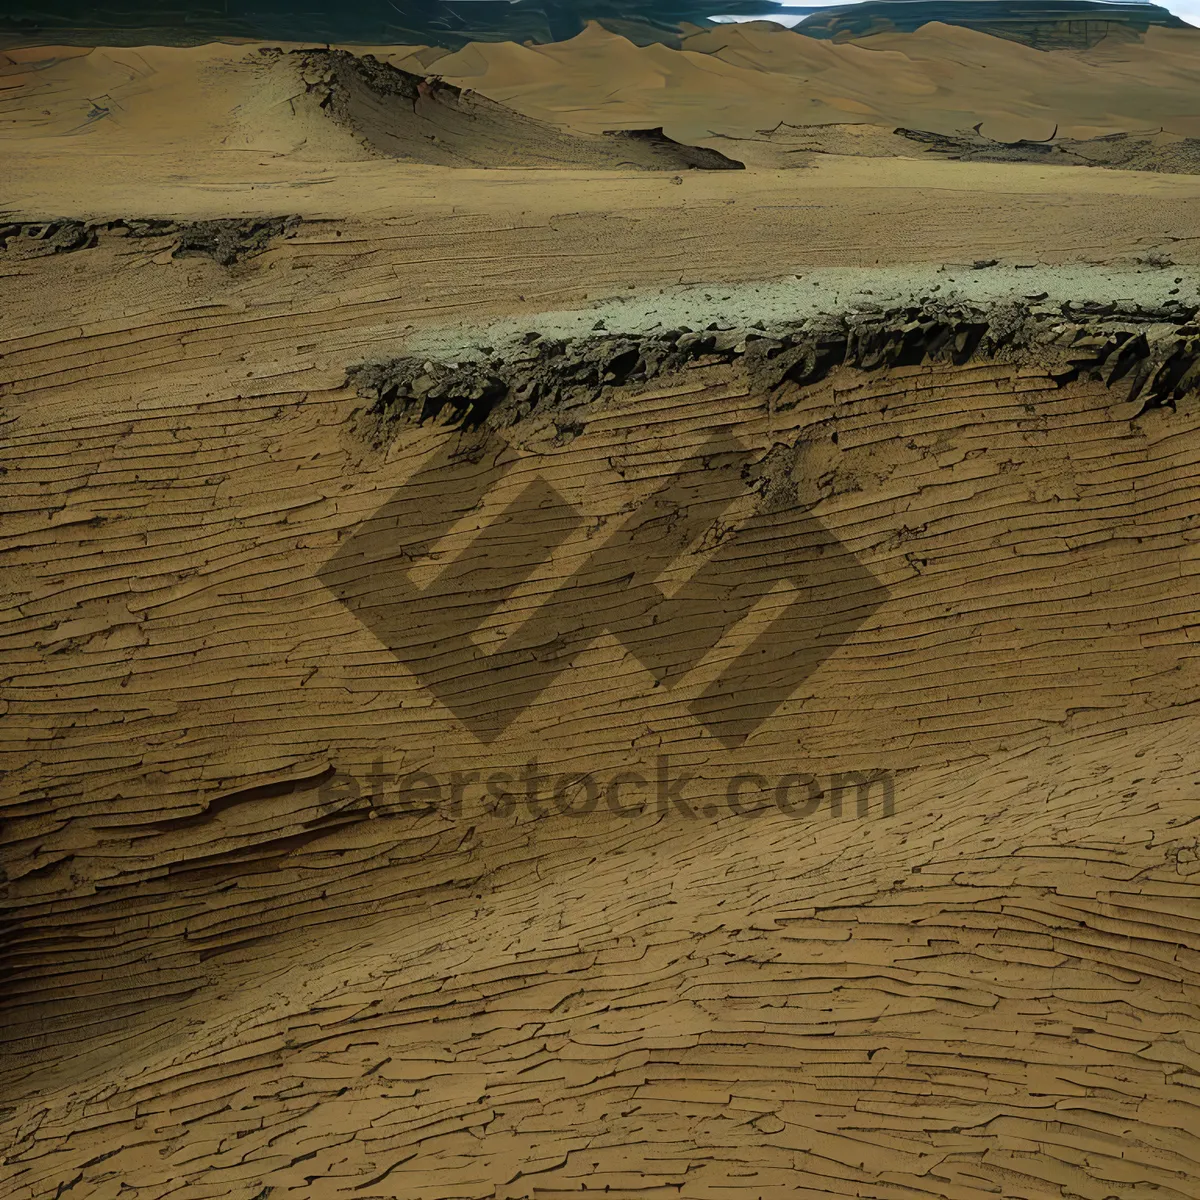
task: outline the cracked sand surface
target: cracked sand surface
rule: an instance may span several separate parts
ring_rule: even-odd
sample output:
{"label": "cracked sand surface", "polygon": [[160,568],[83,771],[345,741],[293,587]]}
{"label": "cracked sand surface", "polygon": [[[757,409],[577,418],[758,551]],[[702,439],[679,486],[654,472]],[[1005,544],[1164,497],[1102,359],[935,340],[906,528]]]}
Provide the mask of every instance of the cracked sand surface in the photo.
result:
{"label": "cracked sand surface", "polygon": [[[1039,353],[764,380],[715,352],[603,390],[561,423],[553,405],[483,433],[400,420],[383,430],[347,372],[364,361],[489,355],[533,330],[561,338],[782,320],[953,295],[962,303],[1097,303],[1196,306],[1197,179],[1088,169],[841,159],[805,172],[689,173],[682,185],[642,175],[451,170],[349,158],[314,157],[137,155],[83,136],[5,149],[14,221],[303,217],[243,261],[177,256],[179,229],[100,230],[94,246],[46,255],[0,254],[0,588],[0,854],[11,881],[0,1071],[0,1194],[7,1198],[525,1197],[933,1198],[1195,1198],[1200,1060],[1197,756],[1200,409],[1193,391],[1160,408]],[[500,596],[442,665],[469,677],[623,523],[717,435],[742,448],[717,487],[676,490],[656,527],[682,543],[660,586],[672,602],[731,543],[729,592],[709,591],[723,634],[685,678],[658,684],[612,612],[553,681],[486,743],[323,584],[323,569],[390,502],[404,577],[427,596]],[[690,706],[801,594],[816,542],[737,539],[799,513],[818,523],[882,588],[881,602],[735,745],[714,736]],[[473,784],[462,806],[401,804],[400,781],[416,769],[461,775],[654,772],[665,755],[691,804],[714,812],[490,813]],[[895,814],[729,812],[732,777],[881,769],[895,778]],[[831,570],[827,595],[853,599],[850,575]]]}
{"label": "cracked sand surface", "polygon": [[[347,359],[381,343],[352,314],[284,314],[269,295],[294,240],[227,272],[204,260],[132,259],[99,247],[24,264],[50,281],[87,262],[98,295],[153,272],[196,300],[155,318],[101,314],[85,332],[30,324],[3,348],[7,459],[5,691],[6,835],[23,853],[12,887],[23,932],[7,1006],[4,1194],[175,1195],[533,1196],[608,1187],[608,1194],[917,1196],[1086,1193],[1188,1195],[1195,1164],[1195,771],[1186,709],[1200,685],[1195,656],[1197,408],[1143,413],[1097,382],[1055,383],[1037,363],[912,366],[757,392],[735,365],[709,364],[607,395],[569,442],[535,417],[512,432],[516,477],[440,548],[452,559],[525,483],[543,477],[591,521],[609,521],[671,471],[681,448],[724,428],[757,460],[779,445],[795,447],[790,486],[887,589],[888,602],[736,751],[721,747],[610,638],[600,637],[504,740],[484,749],[320,583],[316,572],[359,521],[458,433],[413,425],[374,449],[356,430],[363,401],[342,382]],[[689,777],[688,796],[722,806],[734,772],[887,768],[897,777],[896,815],[890,819],[751,817],[456,818],[396,810],[395,778],[415,768],[518,771],[532,752],[547,770],[651,770],[662,752]],[[331,771],[377,782],[331,803],[318,787]]]}

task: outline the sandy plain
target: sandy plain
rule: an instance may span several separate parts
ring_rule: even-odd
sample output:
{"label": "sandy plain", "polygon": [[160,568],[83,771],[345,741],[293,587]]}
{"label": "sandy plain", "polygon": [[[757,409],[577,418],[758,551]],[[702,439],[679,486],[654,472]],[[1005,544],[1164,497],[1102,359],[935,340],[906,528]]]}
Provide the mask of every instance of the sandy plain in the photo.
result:
{"label": "sandy plain", "polygon": [[[1124,316],[1196,301],[1200,175],[803,152],[768,141],[743,171],[489,169],[391,161],[322,112],[289,58],[224,47],[8,54],[0,110],[7,251],[0,253],[3,619],[0,647],[0,806],[11,928],[0,1093],[0,1194],[16,1197],[649,1197],[1195,1197],[1200,1051],[1196,703],[1198,414],[1193,397],[1154,406],[1028,353],[859,369],[767,386],[740,360],[699,359],[680,371],[603,390],[563,421],[553,404],[478,437],[435,422],[380,425],[347,371],[366,361],[519,346],[524,331],[570,336],[778,322],[823,308],[1019,302],[1052,324],[1067,292]],[[719,148],[801,113],[1027,139],[1160,129],[1191,137],[1197,37],[1151,32],[1145,43],[1053,56],[937,28],[875,47],[802,45],[766,30],[698,35],[686,53],[634,47],[593,29],[573,48],[477,47],[431,65],[527,115],[592,133],[636,123]],[[446,608],[497,585],[513,544],[532,561],[445,669],[470,678],[592,554],[594,539],[682,477],[691,491],[664,512],[685,533],[664,583],[668,600],[709,562],[723,516],[767,496],[765,532],[735,564],[753,599],[682,683],[662,681],[606,626],[490,741],[331,591],[328,563],[383,509],[400,504],[411,568],[386,580]],[[872,601],[828,655],[733,745],[697,719],[695,706],[811,582],[813,528],[773,530],[814,519],[870,576],[830,574],[809,606]],[[514,814],[402,805],[399,782],[415,770],[453,773],[656,774],[665,756],[703,819],[668,811]],[[878,770],[895,779],[894,814],[730,812],[731,777]],[[187,221],[298,216],[263,252],[227,264],[176,252]],[[93,222],[79,249],[48,254],[38,221]],[[694,466],[714,436],[735,447],[736,471]],[[1005,88],[965,85],[983,66],[1009,71]],[[1130,328],[1188,340],[1160,315]],[[612,107],[596,109],[596,86],[618,82]],[[176,223],[132,237],[134,218]],[[416,48],[376,48],[411,68]]]}

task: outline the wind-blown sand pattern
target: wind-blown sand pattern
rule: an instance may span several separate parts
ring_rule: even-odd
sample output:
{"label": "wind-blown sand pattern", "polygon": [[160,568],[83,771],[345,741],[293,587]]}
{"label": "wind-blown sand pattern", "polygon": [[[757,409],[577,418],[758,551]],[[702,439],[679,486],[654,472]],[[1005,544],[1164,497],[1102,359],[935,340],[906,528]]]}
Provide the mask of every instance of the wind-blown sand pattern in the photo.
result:
{"label": "wind-blown sand pattern", "polygon": [[[7,878],[0,1061],[0,1195],[7,1197],[649,1197],[1192,1197],[1200,1165],[1196,698],[1200,181],[1186,173],[813,151],[812,169],[583,166],[492,170],[403,160],[324,108],[301,55],[240,47],[9,57],[8,211],[0,228],[3,625],[0,634],[0,852]],[[603,129],[643,128],[741,160],[743,142],[690,136],[686,88],[657,107],[561,122],[562,144],[603,144]],[[496,804],[482,781],[537,762],[542,810]],[[820,783],[813,812],[735,811],[801,773]],[[1082,55],[1003,44],[987,53],[1103,72],[1104,45]],[[910,129],[1003,139],[960,94],[965,126],[913,121]],[[1101,123],[1061,126],[1078,140],[1141,129],[1115,101]],[[1163,56],[1190,35],[1152,28],[1128,55]],[[500,87],[483,95],[532,121],[563,120]],[[895,787],[839,793],[836,776],[884,772]],[[590,803],[580,772],[625,788]],[[713,51],[653,49],[689,70]],[[931,29],[892,39],[917,61]],[[371,52],[411,72],[413,47]]]}

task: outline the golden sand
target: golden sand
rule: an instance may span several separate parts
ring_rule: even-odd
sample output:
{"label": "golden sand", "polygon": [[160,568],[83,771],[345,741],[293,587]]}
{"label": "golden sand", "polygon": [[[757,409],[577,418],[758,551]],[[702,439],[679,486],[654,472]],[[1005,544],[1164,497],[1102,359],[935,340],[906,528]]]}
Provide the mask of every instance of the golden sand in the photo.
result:
{"label": "golden sand", "polygon": [[[718,354],[639,384],[611,385],[570,413],[551,404],[484,436],[407,420],[383,430],[348,370],[465,334],[475,343],[578,309],[620,333],[620,298],[672,305],[679,285],[716,320],[736,284],[817,288],[833,268],[867,268],[931,302],[1000,266],[1016,301],[1037,307],[1070,267],[1086,301],[1188,302],[1200,257],[1200,175],[808,153],[801,169],[749,163],[745,171],[463,169],[393,160],[323,112],[291,57],[216,47],[8,53],[0,74],[0,235],[0,498],[0,835],[11,916],[0,1072],[0,1194],[6,1198],[395,1197],[729,1197],[1193,1199],[1200,1168],[1196,748],[1199,412],[1194,395],[1159,406],[1033,353],[856,369],[778,384]],[[643,124],[735,154],[724,135],[812,120],[1036,137],[1157,129],[1193,136],[1197,35],[1151,30],[1144,43],[1049,55],[957,29],[834,45],[758,28],[695,33],[682,51],[638,47],[596,28],[558,47],[478,46],[420,63],[531,117],[587,133]],[[666,612],[753,505],[814,521],[862,566],[870,612],[739,741],[714,735],[696,704],[807,585],[812,545],[762,536],[732,562],[755,604],[680,636],[693,672],[656,678],[614,618],[528,703],[479,672],[620,525],[718,437],[738,446],[736,463],[689,474],[662,527],[699,531],[661,582]],[[384,507],[408,556],[386,568],[430,610],[505,592],[432,676],[410,629],[405,662],[330,589],[327,563]],[[665,760],[701,814],[486,812],[473,783],[462,810],[402,806],[400,782],[418,770],[452,779],[522,771],[655,778]],[[730,812],[730,779],[874,770],[894,778],[894,808],[795,816]],[[224,264],[184,249],[188,221],[296,215],[260,253]],[[481,739],[445,682],[477,674],[506,720]],[[1187,341],[1160,313],[1128,331]],[[417,50],[376,48],[401,67]]]}

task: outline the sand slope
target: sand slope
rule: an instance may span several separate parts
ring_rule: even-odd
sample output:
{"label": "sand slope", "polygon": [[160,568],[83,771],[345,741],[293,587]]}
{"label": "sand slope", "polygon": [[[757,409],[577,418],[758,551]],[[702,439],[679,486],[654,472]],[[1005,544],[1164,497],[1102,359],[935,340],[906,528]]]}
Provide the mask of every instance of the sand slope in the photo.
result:
{"label": "sand slope", "polygon": [[[299,52],[300,73],[308,91],[317,94],[319,107],[355,133],[369,150],[411,163],[482,167],[587,167],[603,169],[741,169],[744,165],[713,150],[684,146],[663,135],[662,128],[609,131],[599,137],[576,133],[525,116],[488,98],[367,55],[331,50]],[[280,69],[286,69],[287,60],[280,60]]]}

